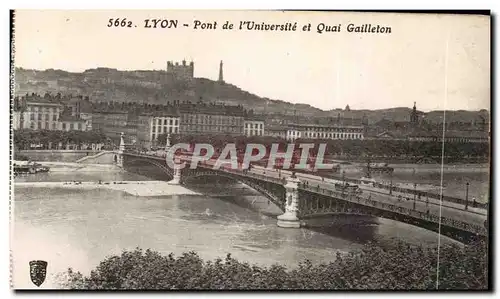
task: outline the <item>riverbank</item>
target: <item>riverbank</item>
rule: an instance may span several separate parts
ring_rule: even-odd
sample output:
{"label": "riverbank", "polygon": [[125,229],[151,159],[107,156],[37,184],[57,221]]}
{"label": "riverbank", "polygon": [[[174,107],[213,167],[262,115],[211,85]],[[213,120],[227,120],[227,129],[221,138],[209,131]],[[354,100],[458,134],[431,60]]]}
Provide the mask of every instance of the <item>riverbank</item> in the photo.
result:
{"label": "riverbank", "polygon": [[50,168],[50,172],[66,172],[70,171],[87,172],[100,172],[104,171],[109,172],[120,172],[124,170],[116,165],[96,164],[82,164],[74,162],[51,162],[53,161],[48,162],[42,161],[44,162],[36,162],[42,165]]}
{"label": "riverbank", "polygon": [[[445,165],[437,164],[389,164],[388,166],[393,168],[395,174],[400,173],[412,173],[414,172],[419,174],[436,172],[440,173],[442,170],[446,173],[488,173],[490,169],[489,164],[443,164]],[[343,171],[347,173],[366,173],[366,163],[354,163],[349,165],[341,165],[339,173]]]}
{"label": "riverbank", "polygon": [[14,187],[43,188],[58,188],[81,189],[88,190],[90,189],[103,188],[111,190],[120,191],[136,196],[143,197],[173,195],[196,195],[200,194],[196,192],[179,185],[172,185],[167,182],[161,181],[113,181],[111,182],[35,182],[18,182],[14,183]]}

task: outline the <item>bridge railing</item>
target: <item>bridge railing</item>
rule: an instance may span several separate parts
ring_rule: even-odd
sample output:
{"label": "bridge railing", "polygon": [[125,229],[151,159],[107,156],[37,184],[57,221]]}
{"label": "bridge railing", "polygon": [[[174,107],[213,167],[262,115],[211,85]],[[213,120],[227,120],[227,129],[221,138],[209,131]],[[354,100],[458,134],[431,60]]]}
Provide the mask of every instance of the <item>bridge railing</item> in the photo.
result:
{"label": "bridge railing", "polygon": [[222,171],[237,174],[243,176],[249,177],[266,181],[269,181],[278,184],[282,184],[286,183],[286,179],[284,178],[281,179],[270,176],[266,176],[268,175],[254,173],[246,170],[237,170],[228,168],[226,169],[222,169],[218,171]]}
{"label": "bridge railing", "polygon": [[428,213],[411,209],[388,203],[381,202],[367,198],[362,197],[356,194],[334,190],[322,188],[318,186],[316,187],[306,185],[302,183],[298,186],[301,189],[320,194],[328,196],[334,196],[351,202],[373,207],[379,209],[397,213],[424,220],[436,223],[440,222],[444,225],[461,229],[467,231],[482,235],[486,235],[487,233],[484,227],[453,219],[445,217],[441,217]]}
{"label": "bridge railing", "polygon": [[[208,169],[211,169],[215,171],[219,171],[231,173],[240,175],[254,178],[262,180],[269,181],[279,184],[287,183],[283,177],[282,179],[255,173],[251,172],[247,170],[227,168],[213,169],[214,164],[213,161],[200,161],[198,165],[201,167]],[[161,159],[165,158],[165,155],[151,155],[133,152],[128,152],[125,154],[134,156],[150,158]],[[181,160],[182,159],[186,161],[189,161],[189,157],[185,157],[181,156]]]}

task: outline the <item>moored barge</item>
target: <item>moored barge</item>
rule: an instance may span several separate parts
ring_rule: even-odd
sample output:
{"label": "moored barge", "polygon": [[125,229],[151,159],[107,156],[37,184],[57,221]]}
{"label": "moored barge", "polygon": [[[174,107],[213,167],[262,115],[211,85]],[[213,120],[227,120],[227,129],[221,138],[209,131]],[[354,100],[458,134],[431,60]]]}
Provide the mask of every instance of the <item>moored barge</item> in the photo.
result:
{"label": "moored barge", "polygon": [[50,168],[42,165],[35,162],[29,161],[14,161],[13,166],[15,175],[22,174],[34,174],[42,172],[49,172]]}

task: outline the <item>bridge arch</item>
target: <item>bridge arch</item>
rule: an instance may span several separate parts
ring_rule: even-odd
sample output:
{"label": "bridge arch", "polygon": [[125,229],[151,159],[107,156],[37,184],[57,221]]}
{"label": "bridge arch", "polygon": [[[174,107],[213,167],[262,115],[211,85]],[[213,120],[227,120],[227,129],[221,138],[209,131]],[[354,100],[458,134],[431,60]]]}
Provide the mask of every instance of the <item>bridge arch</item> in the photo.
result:
{"label": "bridge arch", "polygon": [[479,237],[473,233],[465,231],[449,226],[442,225],[440,230],[438,224],[433,222],[405,215],[394,213],[388,213],[375,209],[365,210],[367,209],[355,209],[355,208],[350,211],[334,211],[312,212],[301,215],[300,219],[305,220],[328,216],[343,215],[364,216],[368,216],[380,218],[402,223],[432,232],[438,234],[439,232],[443,235],[449,238],[463,243]]}
{"label": "bridge arch", "polygon": [[[245,184],[246,185],[258,192],[269,200],[283,211],[285,210],[285,206],[284,191],[283,193],[283,197],[270,191],[266,188],[253,181],[253,180],[244,176],[240,176],[236,174],[227,173],[222,171],[196,171],[183,174],[182,179],[185,182],[191,179],[201,177],[208,177],[213,176],[226,178],[230,180]],[[283,186],[283,191],[285,190]]]}
{"label": "bridge arch", "polygon": [[159,160],[143,158],[127,158],[124,162],[125,165],[133,165],[139,163],[146,163],[155,166],[159,168],[165,173],[169,175],[171,177],[173,177],[173,170],[169,168]]}

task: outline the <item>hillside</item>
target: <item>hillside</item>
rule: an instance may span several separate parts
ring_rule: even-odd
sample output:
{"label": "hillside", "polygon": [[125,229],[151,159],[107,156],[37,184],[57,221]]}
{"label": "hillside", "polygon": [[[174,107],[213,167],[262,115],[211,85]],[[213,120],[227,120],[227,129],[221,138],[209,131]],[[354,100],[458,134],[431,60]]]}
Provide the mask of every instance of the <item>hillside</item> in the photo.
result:
{"label": "hillside", "polygon": [[[16,68],[15,76],[16,82],[16,94],[21,95],[34,92],[39,94],[52,93],[57,93],[89,96],[92,101],[145,102],[152,104],[163,104],[175,100],[196,102],[200,101],[225,103],[232,105],[241,105],[258,113],[272,113],[294,115],[332,117],[339,117],[361,119],[363,115],[367,116],[369,123],[375,123],[383,119],[399,122],[408,121],[411,110],[411,107],[398,107],[389,109],[373,110],[355,110],[347,111],[339,109],[324,111],[307,104],[294,104],[278,100],[264,98],[243,90],[236,86],[227,83],[223,84],[204,78],[195,78],[190,82],[177,81],[168,79],[165,71],[160,70],[146,71],[123,71],[107,68],[90,69],[80,73],[73,73],[60,70],[49,69],[42,71]],[[449,111],[446,116],[447,121],[470,122],[481,122],[481,116],[489,119],[489,112],[484,109],[480,112],[470,111]],[[425,118],[428,122],[437,123],[442,121],[443,111],[434,111],[425,114]]]}

